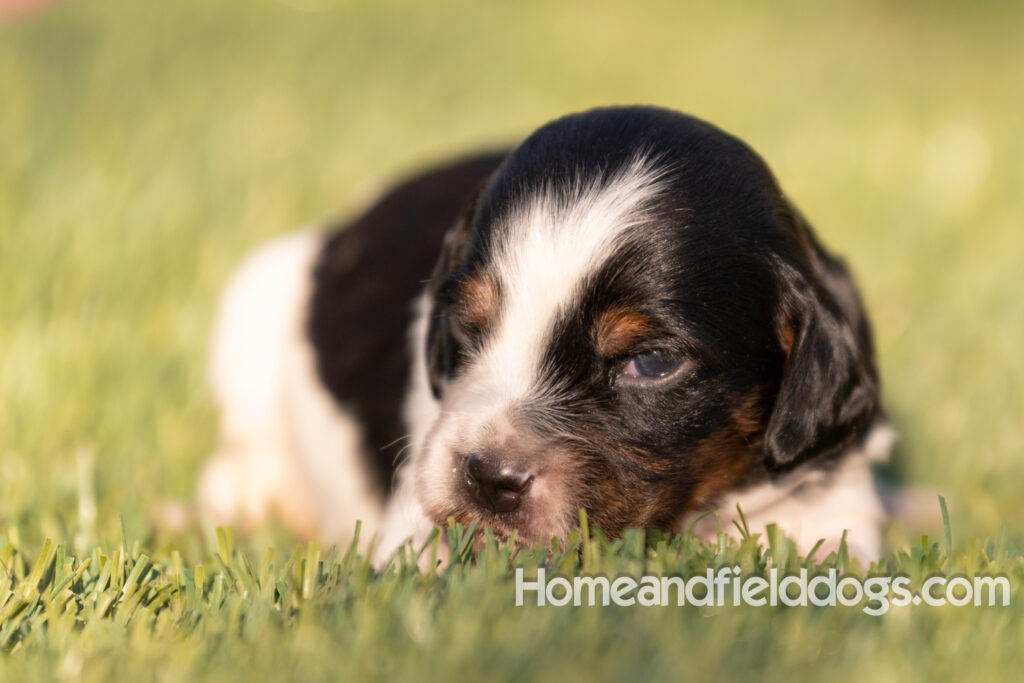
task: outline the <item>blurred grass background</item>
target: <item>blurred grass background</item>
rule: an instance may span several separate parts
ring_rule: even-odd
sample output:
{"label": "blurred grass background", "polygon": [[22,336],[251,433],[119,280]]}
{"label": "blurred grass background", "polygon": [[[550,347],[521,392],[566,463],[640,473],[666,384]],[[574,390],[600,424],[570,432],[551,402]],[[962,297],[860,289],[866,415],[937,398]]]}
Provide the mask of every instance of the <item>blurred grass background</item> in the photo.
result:
{"label": "blurred grass background", "polygon": [[[893,468],[907,482],[941,490],[951,502],[955,540],[993,536],[1004,522],[1019,541],[1024,525],[1019,489],[1024,477],[1024,267],[1024,136],[1020,135],[1024,5],[1013,2],[604,2],[521,2],[253,0],[249,2],[68,0],[35,13],[0,20],[0,521],[25,537],[120,539],[119,514],[133,536],[165,538],[153,515],[160,501],[190,499],[200,463],[214,447],[215,421],[203,378],[205,346],[217,293],[239,258],[257,242],[293,227],[356,210],[382,185],[422,165],[496,143],[512,143],[555,116],[607,103],[653,103],[696,114],[747,140],[764,156],[827,244],[848,259],[858,277],[875,325],[888,408],[902,436]],[[96,482],[96,528],[82,529],[78,494]],[[896,547],[912,538],[897,529],[889,541]]]}

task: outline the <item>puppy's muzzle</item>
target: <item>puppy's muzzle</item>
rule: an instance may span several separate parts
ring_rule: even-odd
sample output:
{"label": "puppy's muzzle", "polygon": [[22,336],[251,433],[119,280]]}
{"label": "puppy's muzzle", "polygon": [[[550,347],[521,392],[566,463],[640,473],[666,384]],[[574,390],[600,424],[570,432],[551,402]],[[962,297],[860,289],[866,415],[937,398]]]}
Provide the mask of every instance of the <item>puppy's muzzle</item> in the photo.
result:
{"label": "puppy's muzzle", "polygon": [[466,457],[463,468],[465,483],[470,495],[479,505],[496,513],[510,513],[516,511],[528,495],[535,477],[523,467],[514,461],[497,458],[480,453],[474,453]]}

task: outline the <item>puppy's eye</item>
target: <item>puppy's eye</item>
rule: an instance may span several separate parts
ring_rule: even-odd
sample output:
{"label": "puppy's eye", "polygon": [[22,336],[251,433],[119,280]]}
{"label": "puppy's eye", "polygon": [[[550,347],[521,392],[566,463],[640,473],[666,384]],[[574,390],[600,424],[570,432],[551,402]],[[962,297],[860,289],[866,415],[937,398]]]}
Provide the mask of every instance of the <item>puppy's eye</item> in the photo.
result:
{"label": "puppy's eye", "polygon": [[645,379],[656,379],[668,376],[681,366],[682,362],[679,358],[670,355],[666,352],[661,350],[654,350],[632,356],[622,371],[623,375],[630,378]]}
{"label": "puppy's eye", "polygon": [[473,338],[472,330],[466,326],[456,317],[451,317],[449,321],[448,329],[454,341],[460,346],[467,347],[471,345]]}

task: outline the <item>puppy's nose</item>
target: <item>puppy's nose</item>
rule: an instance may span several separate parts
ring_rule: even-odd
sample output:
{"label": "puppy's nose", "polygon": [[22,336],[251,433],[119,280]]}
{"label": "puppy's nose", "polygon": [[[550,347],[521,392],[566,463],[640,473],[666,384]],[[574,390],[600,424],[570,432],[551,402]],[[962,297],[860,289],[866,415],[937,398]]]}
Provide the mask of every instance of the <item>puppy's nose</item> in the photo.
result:
{"label": "puppy's nose", "polygon": [[478,454],[470,454],[465,463],[466,482],[471,495],[479,504],[498,513],[507,513],[517,510],[535,478],[510,461],[496,461]]}

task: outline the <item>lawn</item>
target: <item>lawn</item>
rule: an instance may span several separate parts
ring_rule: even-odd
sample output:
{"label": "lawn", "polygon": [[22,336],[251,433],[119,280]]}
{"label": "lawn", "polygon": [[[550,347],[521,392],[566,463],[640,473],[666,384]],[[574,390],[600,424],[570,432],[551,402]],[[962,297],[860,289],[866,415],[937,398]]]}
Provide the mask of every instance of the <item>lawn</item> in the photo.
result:
{"label": "lawn", "polygon": [[[1019,491],[1024,475],[1024,267],[1024,138],[1020,134],[1024,6],[1013,2],[905,3],[516,2],[508,3],[291,0],[246,2],[66,0],[37,13],[0,19],[0,680],[67,678],[78,680],[332,680],[375,677],[594,680],[660,676],[760,680],[1010,678],[1024,665],[1024,512]],[[434,160],[516,139],[561,113],[612,103],[654,103],[697,114],[746,139],[763,154],[828,246],[848,257],[875,325],[887,409],[901,436],[888,476],[914,487],[933,514],[890,528],[881,573],[1008,574],[1014,591],[1011,607],[905,607],[874,618],[855,608],[596,608],[514,607],[514,566],[578,574],[693,573],[738,562],[747,572],[837,566],[864,575],[842,557],[795,558],[783,539],[701,547],[690,538],[587,540],[588,552],[488,548],[475,563],[466,558],[439,576],[419,574],[401,561],[380,575],[348,550],[306,545],[275,528],[250,537],[175,524],[169,519],[192,498],[199,467],[214,447],[215,417],[204,381],[204,353],[217,293],[240,256],[263,239],[300,225],[354,212],[385,183]],[[938,493],[948,501],[950,524],[940,521]]]}

